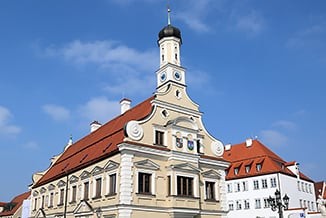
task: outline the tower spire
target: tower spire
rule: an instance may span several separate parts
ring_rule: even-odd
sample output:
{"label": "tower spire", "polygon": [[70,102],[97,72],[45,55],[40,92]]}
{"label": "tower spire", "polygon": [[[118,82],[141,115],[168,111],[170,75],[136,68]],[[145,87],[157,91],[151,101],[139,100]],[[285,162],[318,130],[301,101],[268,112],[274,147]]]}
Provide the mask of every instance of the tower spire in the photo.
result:
{"label": "tower spire", "polygon": [[169,0],[168,1],[167,7],[168,9],[167,8],[168,16],[168,25],[171,25],[171,19],[170,15],[171,11],[170,7]]}

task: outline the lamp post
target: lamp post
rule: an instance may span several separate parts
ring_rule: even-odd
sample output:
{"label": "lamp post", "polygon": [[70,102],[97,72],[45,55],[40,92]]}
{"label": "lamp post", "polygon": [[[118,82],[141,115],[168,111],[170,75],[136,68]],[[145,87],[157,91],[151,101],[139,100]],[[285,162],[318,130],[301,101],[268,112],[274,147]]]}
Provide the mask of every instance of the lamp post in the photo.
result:
{"label": "lamp post", "polygon": [[279,218],[283,218],[283,208],[286,209],[288,209],[289,201],[289,197],[285,194],[283,198],[283,203],[282,201],[281,194],[279,190],[276,190],[274,198],[270,196],[269,197],[267,200],[270,205],[272,210],[274,211],[278,210],[279,216]]}

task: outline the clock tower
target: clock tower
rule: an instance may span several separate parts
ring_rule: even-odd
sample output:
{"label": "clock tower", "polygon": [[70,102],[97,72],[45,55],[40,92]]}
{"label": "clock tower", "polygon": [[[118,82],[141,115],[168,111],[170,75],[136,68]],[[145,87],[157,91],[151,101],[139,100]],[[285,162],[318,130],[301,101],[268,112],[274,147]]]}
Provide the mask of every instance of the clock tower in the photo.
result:
{"label": "clock tower", "polygon": [[170,18],[170,9],[168,9],[168,25],[161,30],[158,35],[158,44],[160,51],[160,68],[156,71],[157,77],[157,89],[159,89],[166,84],[170,82],[174,82],[185,86],[185,69],[181,65],[180,49],[182,44],[181,31],[177,28],[171,25]]}

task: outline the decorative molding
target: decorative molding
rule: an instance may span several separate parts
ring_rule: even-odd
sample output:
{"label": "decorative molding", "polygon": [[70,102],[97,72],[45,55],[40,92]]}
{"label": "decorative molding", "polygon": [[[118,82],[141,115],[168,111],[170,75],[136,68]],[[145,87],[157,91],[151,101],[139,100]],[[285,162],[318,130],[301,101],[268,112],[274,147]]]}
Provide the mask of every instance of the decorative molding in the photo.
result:
{"label": "decorative molding", "polygon": [[155,170],[159,170],[160,168],[160,166],[152,161],[148,159],[140,161],[134,163],[135,167],[143,169]]}
{"label": "decorative molding", "polygon": [[202,113],[198,111],[177,105],[165,102],[155,99],[154,101],[153,99],[153,104],[155,104],[162,107],[167,109],[172,110],[179,112],[186,113],[191,116],[195,115],[200,116],[202,115]]}
{"label": "decorative molding", "polygon": [[133,156],[134,155],[130,154],[123,153],[121,156],[120,179],[120,196],[119,203],[122,204],[131,204],[132,199],[132,195],[133,191],[132,192],[133,182],[133,177],[132,168],[133,164],[132,162]]}
{"label": "decorative molding", "polygon": [[210,170],[206,171],[202,173],[203,177],[214,179],[220,179],[222,175],[221,175],[217,172],[214,170]]}
{"label": "decorative molding", "polygon": [[66,184],[67,183],[62,180],[60,180],[57,184],[58,187],[62,187],[66,185]]}
{"label": "decorative molding", "polygon": [[40,190],[40,193],[43,194],[46,192],[46,188],[42,187]]}
{"label": "decorative molding", "polygon": [[86,201],[85,200],[81,200],[81,201],[76,207],[73,211],[74,215],[78,217],[81,216],[89,215],[93,215],[94,214],[94,210],[90,204]]}
{"label": "decorative molding", "polygon": [[130,121],[129,121],[125,127],[125,132],[126,130],[127,137],[132,138],[130,139],[135,140],[137,141],[141,140],[144,134],[143,128],[139,125],[137,121],[132,120]]}
{"label": "decorative molding", "polygon": [[82,179],[80,180],[83,180],[90,177],[91,175],[91,173],[87,171],[83,171],[79,177]]}
{"label": "decorative molding", "polygon": [[55,185],[51,184],[48,186],[48,190],[51,191],[55,189]]}
{"label": "decorative molding", "polygon": [[38,196],[39,192],[35,190],[34,192],[33,190],[33,197],[34,197]]}
{"label": "decorative molding", "polygon": [[103,169],[106,171],[110,171],[118,168],[119,167],[119,163],[117,163],[113,161],[109,160],[106,164]]}
{"label": "decorative molding", "polygon": [[199,173],[200,171],[200,169],[196,167],[195,168],[192,164],[186,163],[182,163],[184,164],[170,165],[168,168],[175,171],[185,172],[194,173]]}
{"label": "decorative molding", "polygon": [[72,175],[69,180],[70,184],[78,182],[79,178],[77,176],[73,175]]}
{"label": "decorative molding", "polygon": [[102,168],[98,166],[96,166],[91,172],[92,175],[95,176],[93,175],[98,175],[103,172],[103,168]]}
{"label": "decorative molding", "polygon": [[174,126],[179,126],[178,124],[182,122],[189,123],[191,124],[193,129],[191,129],[197,131],[199,130],[198,126],[194,120],[190,118],[184,116],[180,116],[180,117],[175,118],[177,119],[169,120],[166,125],[167,126],[171,125]]}

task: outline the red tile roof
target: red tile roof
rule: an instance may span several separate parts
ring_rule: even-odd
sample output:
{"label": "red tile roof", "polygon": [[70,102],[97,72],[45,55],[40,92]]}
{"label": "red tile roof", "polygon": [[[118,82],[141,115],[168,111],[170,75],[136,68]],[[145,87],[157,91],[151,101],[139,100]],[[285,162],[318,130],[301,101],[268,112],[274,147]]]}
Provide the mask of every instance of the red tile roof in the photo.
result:
{"label": "red tile roof", "polygon": [[[10,203],[14,203],[15,205],[12,210],[8,211],[5,211],[0,213],[0,217],[7,216],[11,216],[15,214],[18,209],[22,206],[24,200],[28,198],[30,195],[30,191],[29,191],[27,192],[26,192],[15,197],[14,197]],[[6,206],[6,203],[5,204]]]}
{"label": "red tile roof", "polygon": [[152,105],[151,103],[155,96],[153,96],[134,107],[100,127],[100,128],[81,139],[69,147],[64,152],[60,157],[50,168],[45,174],[33,187],[37,187],[62,177],[68,173],[74,172],[110,156],[118,152],[118,148],[117,145],[124,141],[124,127],[127,122],[131,120],[141,120],[149,115],[152,110]]}
{"label": "red tile roof", "polygon": [[[231,162],[231,164],[227,171],[226,179],[228,180],[249,177],[268,174],[275,173],[283,173],[292,176],[296,176],[284,165],[291,165],[291,161],[289,164],[267,147],[257,140],[252,140],[252,144],[247,147],[245,142],[240,144],[232,145],[230,150],[225,150],[223,157],[227,161]],[[305,174],[300,173],[300,178],[308,181],[312,181],[311,179],[304,175]],[[256,168],[257,164],[261,164],[261,169],[258,171]],[[246,166],[250,166],[249,172],[246,172]],[[235,176],[235,168],[238,168],[238,172]]]}

